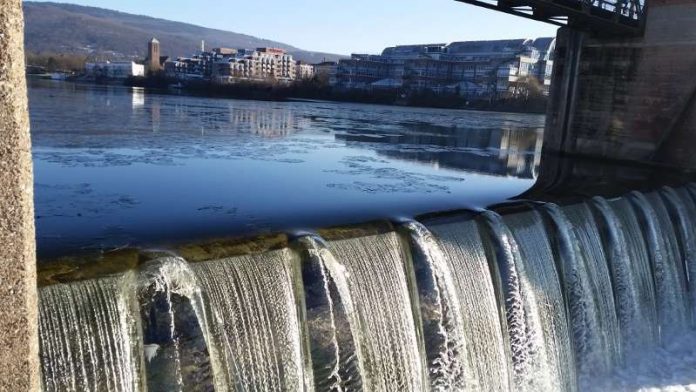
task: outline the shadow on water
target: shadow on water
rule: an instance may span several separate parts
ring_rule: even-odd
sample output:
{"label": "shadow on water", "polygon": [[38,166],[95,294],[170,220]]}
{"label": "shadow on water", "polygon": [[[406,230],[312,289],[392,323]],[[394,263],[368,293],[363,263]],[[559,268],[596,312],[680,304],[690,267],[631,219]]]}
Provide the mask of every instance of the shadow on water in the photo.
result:
{"label": "shadow on water", "polygon": [[615,197],[623,195],[635,190],[644,191],[649,191],[662,186],[677,186],[696,180],[696,173],[686,171],[675,168],[627,162],[608,161],[600,159],[569,156],[562,156],[551,153],[543,153],[539,158],[540,163],[535,184],[521,195],[519,199],[542,200],[566,203],[570,201],[585,200],[594,196]]}

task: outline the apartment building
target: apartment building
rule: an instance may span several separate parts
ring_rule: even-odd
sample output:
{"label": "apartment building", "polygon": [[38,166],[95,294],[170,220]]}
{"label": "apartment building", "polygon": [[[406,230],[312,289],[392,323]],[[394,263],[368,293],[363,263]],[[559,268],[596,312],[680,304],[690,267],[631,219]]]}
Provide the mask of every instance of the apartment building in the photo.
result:
{"label": "apartment building", "polygon": [[428,90],[440,93],[455,93],[465,96],[483,96],[504,97],[517,95],[528,90],[527,86],[533,81],[547,91],[550,84],[550,74],[553,66],[552,55],[555,41],[551,38],[540,38],[535,40],[508,40],[455,42],[448,45],[444,44],[411,45],[386,48],[381,55],[354,54],[350,59],[340,61],[337,68],[336,87],[346,89],[374,89],[387,88],[408,91],[419,91]]}
{"label": "apartment building", "polygon": [[297,61],[296,64],[295,77],[299,80],[305,80],[314,78],[315,71],[314,66],[310,64],[301,61]]}
{"label": "apartment building", "polygon": [[338,62],[332,61],[325,61],[313,65],[314,71],[316,77],[332,86],[337,84]]}
{"label": "apartment building", "polygon": [[[168,77],[180,80],[194,80],[198,79],[209,80],[219,83],[231,83],[241,80],[270,80],[284,82],[295,80],[298,70],[298,66],[292,55],[288,54],[285,50],[276,48],[239,49],[223,48],[215,48],[210,51],[201,52],[189,58],[181,58],[165,63],[165,71]],[[306,74],[311,71],[301,66],[300,71]]]}

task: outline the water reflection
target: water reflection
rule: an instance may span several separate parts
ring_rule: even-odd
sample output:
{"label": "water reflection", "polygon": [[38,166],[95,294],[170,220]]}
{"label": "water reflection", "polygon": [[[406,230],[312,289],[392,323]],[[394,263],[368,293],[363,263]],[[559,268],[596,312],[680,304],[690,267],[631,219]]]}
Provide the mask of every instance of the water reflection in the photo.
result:
{"label": "water reflection", "polygon": [[30,84],[30,106],[35,163],[37,226],[39,251],[43,254],[59,253],[73,247],[105,247],[155,243],[170,239],[239,234],[353,222],[494,203],[519,194],[532,186],[539,162],[544,116],[313,102],[265,102],[230,100],[162,94],[135,89],[40,81]]}
{"label": "water reflection", "polygon": [[480,172],[489,175],[511,176],[523,178],[534,178],[540,162],[543,134],[542,130],[530,131],[521,131],[517,129],[475,129],[467,130],[454,127],[446,127],[423,123],[404,123],[404,132],[388,135],[378,136],[351,131],[336,135],[337,139],[346,141],[349,145],[355,143],[376,143],[376,152],[387,157],[427,163],[437,168],[449,168],[472,172]]}
{"label": "water reflection", "polygon": [[143,107],[145,104],[145,91],[143,88],[135,87],[131,89],[132,93],[132,107],[135,111],[135,109]]}

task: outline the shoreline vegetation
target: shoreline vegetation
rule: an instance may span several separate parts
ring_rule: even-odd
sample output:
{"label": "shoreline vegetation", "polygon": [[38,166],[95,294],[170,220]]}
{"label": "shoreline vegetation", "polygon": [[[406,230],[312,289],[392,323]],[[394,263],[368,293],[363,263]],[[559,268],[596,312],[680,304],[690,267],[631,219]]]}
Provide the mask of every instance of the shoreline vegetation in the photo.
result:
{"label": "shoreline vegetation", "polygon": [[52,78],[51,74],[64,75],[59,80],[75,81],[102,84],[121,84],[133,87],[140,87],[161,90],[176,90],[189,95],[223,98],[245,99],[267,101],[313,100],[433,108],[540,114],[545,114],[548,98],[532,89],[527,96],[517,98],[497,99],[468,99],[455,93],[436,93],[431,91],[405,92],[398,89],[348,90],[332,88],[324,78],[318,77],[286,83],[275,81],[242,81],[231,84],[217,84],[210,81],[201,80],[187,81],[183,85],[179,82],[168,78],[161,74],[154,74],[143,77],[131,77],[125,80],[91,79],[78,75],[85,61],[83,57],[71,55],[53,55],[47,56],[29,55],[27,59],[28,76]]}
{"label": "shoreline vegetation", "polygon": [[428,91],[407,94],[396,89],[377,89],[369,91],[357,90],[342,90],[334,88],[316,78],[287,83],[252,81],[243,81],[232,84],[218,84],[207,81],[191,81],[181,85],[162,76],[128,78],[124,83],[126,86],[161,89],[170,89],[175,86],[184,93],[198,96],[269,101],[313,100],[388,105],[414,107],[489,111],[540,114],[546,114],[547,97],[540,95],[532,95],[526,97],[492,100],[488,99],[470,100],[456,94],[440,94]]}

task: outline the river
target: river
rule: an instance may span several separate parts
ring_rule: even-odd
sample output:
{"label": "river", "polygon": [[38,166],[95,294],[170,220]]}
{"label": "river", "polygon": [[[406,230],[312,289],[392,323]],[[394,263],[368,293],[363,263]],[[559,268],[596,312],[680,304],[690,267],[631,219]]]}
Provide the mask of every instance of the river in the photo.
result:
{"label": "river", "polygon": [[537,115],[415,108],[327,102],[266,102],[197,97],[153,92],[132,88],[31,80],[29,91],[34,160],[37,243],[40,259],[78,252],[131,246],[158,247],[169,243],[224,236],[250,235],[275,231],[308,230],[333,225],[406,217],[437,211],[486,206],[519,195],[534,184],[540,157],[544,117]]}

